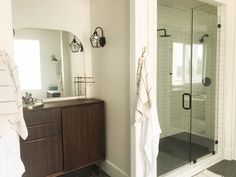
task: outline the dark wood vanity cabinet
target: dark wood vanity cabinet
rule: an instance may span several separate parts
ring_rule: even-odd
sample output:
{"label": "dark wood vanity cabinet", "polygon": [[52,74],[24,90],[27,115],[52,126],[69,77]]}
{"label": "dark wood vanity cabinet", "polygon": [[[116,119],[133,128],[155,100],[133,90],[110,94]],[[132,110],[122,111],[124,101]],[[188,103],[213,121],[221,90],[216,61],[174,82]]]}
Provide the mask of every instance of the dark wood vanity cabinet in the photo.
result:
{"label": "dark wood vanity cabinet", "polygon": [[82,105],[79,100],[77,105],[75,101],[70,104],[69,102],[49,106],[44,109],[29,111],[25,111],[24,114],[25,120],[29,131],[29,135],[26,141],[21,141],[21,156],[25,165],[26,171],[22,177],[44,177],[58,173],[60,174],[101,162],[105,159],[105,144],[104,101],[91,101],[88,103]]}
{"label": "dark wood vanity cabinet", "polygon": [[104,122],[104,108],[103,104],[92,104],[94,105],[83,106],[79,106],[68,108],[62,109],[62,114],[63,136],[64,160],[64,169],[67,171],[79,168],[105,159],[105,149],[104,144],[105,144],[104,140],[105,134],[104,129],[105,131]]}

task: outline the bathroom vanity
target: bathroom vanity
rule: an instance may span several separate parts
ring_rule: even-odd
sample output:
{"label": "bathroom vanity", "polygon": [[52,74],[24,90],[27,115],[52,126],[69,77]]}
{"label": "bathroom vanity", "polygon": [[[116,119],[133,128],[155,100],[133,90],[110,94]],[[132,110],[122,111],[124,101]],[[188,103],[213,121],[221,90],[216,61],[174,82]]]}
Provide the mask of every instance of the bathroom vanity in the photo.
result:
{"label": "bathroom vanity", "polygon": [[46,103],[43,108],[38,108],[31,110],[25,109],[24,114],[25,120],[28,128],[29,134],[28,138],[25,141],[21,140],[21,156],[25,165],[26,171],[23,177],[44,177],[48,176],[52,177],[71,171],[95,164],[99,165],[105,158],[105,130],[104,107],[104,102],[96,99],[83,100],[79,99],[75,99],[73,100],[69,100]]}

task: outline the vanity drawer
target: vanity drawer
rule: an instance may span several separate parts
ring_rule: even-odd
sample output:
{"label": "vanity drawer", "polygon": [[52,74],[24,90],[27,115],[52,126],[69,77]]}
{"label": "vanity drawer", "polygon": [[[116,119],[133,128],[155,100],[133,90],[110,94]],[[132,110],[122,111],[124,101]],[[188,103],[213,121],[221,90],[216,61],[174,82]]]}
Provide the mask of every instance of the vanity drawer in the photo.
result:
{"label": "vanity drawer", "polygon": [[28,127],[28,131],[29,135],[28,136],[27,141],[39,139],[53,136],[60,135],[62,134],[61,122],[54,122],[56,123],[52,123],[41,125],[39,125]]}
{"label": "vanity drawer", "polygon": [[32,126],[47,124],[58,122],[61,122],[61,109],[59,108],[53,108],[55,109],[42,110],[38,110],[34,111],[24,112],[24,116],[26,124],[28,128]]}
{"label": "vanity drawer", "polygon": [[39,140],[26,141],[21,143],[21,157],[23,162],[25,166],[25,173],[21,176],[24,177],[43,177],[63,171],[63,158],[62,141],[62,137],[63,136],[59,135],[58,136],[54,136],[46,138],[38,139]]}

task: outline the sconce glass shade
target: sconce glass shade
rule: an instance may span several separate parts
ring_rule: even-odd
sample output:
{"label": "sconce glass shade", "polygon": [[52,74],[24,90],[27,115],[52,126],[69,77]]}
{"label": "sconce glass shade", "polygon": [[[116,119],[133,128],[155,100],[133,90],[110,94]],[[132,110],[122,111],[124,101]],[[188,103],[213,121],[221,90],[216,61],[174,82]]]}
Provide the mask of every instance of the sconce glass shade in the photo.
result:
{"label": "sconce glass shade", "polygon": [[100,42],[100,37],[96,31],[95,31],[91,37],[90,36],[90,40],[92,47],[99,48],[100,47],[99,40]]}
{"label": "sconce glass shade", "polygon": [[71,51],[74,53],[78,52],[82,52],[83,51],[83,47],[80,41],[80,43],[77,42],[75,35],[71,43],[70,44]]}
{"label": "sconce glass shade", "polygon": [[[106,43],[105,37],[103,35],[103,29],[101,27],[97,27],[92,35],[91,34],[90,41],[93,48],[97,48],[104,47]],[[101,31],[101,36],[99,36],[97,30],[100,29]]]}

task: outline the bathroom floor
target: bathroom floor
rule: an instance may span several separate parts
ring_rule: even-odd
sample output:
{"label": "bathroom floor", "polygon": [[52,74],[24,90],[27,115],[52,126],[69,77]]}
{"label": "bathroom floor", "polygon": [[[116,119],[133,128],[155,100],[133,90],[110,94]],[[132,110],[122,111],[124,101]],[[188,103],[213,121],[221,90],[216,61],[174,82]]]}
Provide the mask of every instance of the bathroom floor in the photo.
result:
{"label": "bathroom floor", "polygon": [[[159,176],[180,166],[184,163],[189,163],[189,161],[180,158],[180,156],[176,157],[165,152],[161,151],[160,151],[158,159],[159,164],[158,169],[158,176]],[[236,161],[232,161],[224,160],[208,168],[208,170],[209,170],[217,174],[222,175],[225,177],[236,177]],[[74,172],[68,173],[69,174],[58,176],[61,177],[110,177],[105,172],[101,171],[99,176],[98,172],[98,168],[92,166],[91,167],[85,168]],[[197,150],[201,150],[201,154],[199,151],[199,155],[203,155],[203,152],[208,152],[197,146],[195,147],[199,149]],[[164,143],[160,143],[160,147],[166,146],[166,144]],[[159,162],[161,161],[162,163]]]}
{"label": "bathroom floor", "polygon": [[222,175],[225,177],[236,177],[236,161],[234,160],[229,161],[227,160],[222,160],[222,161],[214,165],[207,169],[217,174]]}
{"label": "bathroom floor", "polygon": [[157,166],[158,176],[160,176],[177,168],[189,163],[190,161],[190,152],[192,155],[191,159],[197,159],[211,153],[211,149],[210,151],[207,147],[211,147],[211,144],[215,141],[208,139],[208,140],[205,138],[193,135],[192,134],[192,138],[196,139],[198,143],[202,141],[206,144],[203,146],[196,143],[191,143],[191,153],[190,151],[190,147],[189,138],[190,134],[188,133],[183,132],[175,135],[163,138],[160,141],[159,150],[159,154],[157,160]]}
{"label": "bathroom floor", "polygon": [[102,171],[101,170],[99,175],[99,171],[97,167],[91,166],[92,167],[83,168],[85,169],[78,170],[74,172],[73,172],[63,175],[57,177],[111,177],[109,176],[104,172]]}

